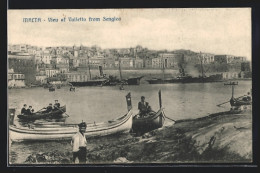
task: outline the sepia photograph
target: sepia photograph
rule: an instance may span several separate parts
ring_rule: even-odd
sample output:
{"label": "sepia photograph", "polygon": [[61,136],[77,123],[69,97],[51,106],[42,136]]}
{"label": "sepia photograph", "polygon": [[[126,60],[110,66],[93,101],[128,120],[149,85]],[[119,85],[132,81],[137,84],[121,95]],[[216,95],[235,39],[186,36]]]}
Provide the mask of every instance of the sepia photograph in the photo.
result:
{"label": "sepia photograph", "polygon": [[252,29],[251,8],[134,8],[132,9],[77,9],[7,10],[7,47],[8,91],[7,138],[8,145],[7,158],[9,166],[22,165],[95,165],[104,164],[111,165],[157,164],[204,163],[230,163],[235,164],[244,163],[249,164],[253,162],[252,101]]}

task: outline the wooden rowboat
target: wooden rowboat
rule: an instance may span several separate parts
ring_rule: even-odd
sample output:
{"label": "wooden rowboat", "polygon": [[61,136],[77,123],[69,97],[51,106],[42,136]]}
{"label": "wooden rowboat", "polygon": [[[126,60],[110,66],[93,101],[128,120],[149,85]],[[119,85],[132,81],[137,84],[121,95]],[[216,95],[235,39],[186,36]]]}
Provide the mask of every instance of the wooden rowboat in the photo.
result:
{"label": "wooden rowboat", "polygon": [[[59,126],[55,125],[54,127],[48,126],[50,127],[19,127],[19,128],[13,125],[9,125],[9,137],[13,143],[15,140],[16,142],[21,141],[35,141],[42,140],[46,141],[51,140],[66,140],[71,139],[73,135],[77,133],[79,131],[77,125],[71,126],[72,125],[65,126],[67,125],[61,125]],[[111,121],[93,124],[88,124],[85,135],[88,137],[104,136],[113,134],[118,133],[129,132],[132,126],[132,111],[130,111],[125,115],[117,119]]]}
{"label": "wooden rowboat", "polygon": [[135,133],[140,134],[151,131],[152,130],[160,128],[163,126],[165,119],[165,115],[163,109],[164,108],[162,108],[157,111],[159,112],[153,112],[151,113],[147,116],[142,118],[138,118],[138,116],[135,116],[133,119],[132,131]]}
{"label": "wooden rowboat", "polygon": [[[18,127],[12,123],[14,115],[10,113],[9,137],[12,142],[27,141],[37,141],[62,140],[66,140],[71,139],[73,135],[79,131],[77,124],[61,124],[57,123],[44,125],[35,125],[27,127]],[[129,132],[132,126],[132,114],[131,98],[129,98],[130,92],[126,97],[128,105],[128,113],[123,116],[106,122],[87,124],[87,128],[85,134],[86,137],[93,137],[110,135],[125,132]],[[9,113],[11,112],[13,111],[9,111]]]}
{"label": "wooden rowboat", "polygon": [[166,117],[164,111],[162,107],[161,95],[161,91],[159,91],[159,99],[160,109],[156,112],[153,111],[148,113],[148,115],[143,117],[139,117],[138,114],[133,117],[133,119],[132,132],[138,135],[140,135],[142,134],[158,128],[161,128],[163,125]]}
{"label": "wooden rowboat", "polygon": [[41,112],[33,113],[30,115],[23,114],[17,115],[18,118],[24,120],[34,120],[48,118],[54,118],[52,119],[59,118],[63,118],[62,114],[66,112],[66,105],[63,106],[56,110],[54,110],[48,113],[44,113],[43,111]]}

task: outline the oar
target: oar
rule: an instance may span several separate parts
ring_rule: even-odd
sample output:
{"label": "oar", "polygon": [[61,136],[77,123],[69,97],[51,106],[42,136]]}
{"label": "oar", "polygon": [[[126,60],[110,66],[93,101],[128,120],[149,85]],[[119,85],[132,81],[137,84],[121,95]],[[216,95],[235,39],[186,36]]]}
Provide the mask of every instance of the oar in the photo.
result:
{"label": "oar", "polygon": [[70,117],[67,113],[55,106],[54,107],[58,109],[64,113],[69,117]]}
{"label": "oar", "polygon": [[[218,106],[222,105],[231,101],[227,101],[225,102],[224,102],[220,104],[216,105]],[[246,96],[245,94],[244,96],[241,96],[234,99],[236,99]]]}
{"label": "oar", "polygon": [[166,118],[175,122],[177,121],[165,116],[165,118]]}
{"label": "oar", "polygon": [[36,112],[34,113],[37,113],[43,109],[45,109],[45,107],[43,107],[43,108],[39,110]]}

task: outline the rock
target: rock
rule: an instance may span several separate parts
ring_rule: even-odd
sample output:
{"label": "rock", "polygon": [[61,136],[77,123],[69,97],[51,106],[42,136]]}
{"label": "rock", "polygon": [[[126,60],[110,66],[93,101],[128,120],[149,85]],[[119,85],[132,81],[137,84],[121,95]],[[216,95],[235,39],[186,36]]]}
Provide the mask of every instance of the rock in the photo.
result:
{"label": "rock", "polygon": [[121,157],[117,158],[115,161],[114,159],[114,163],[133,163],[133,161],[130,161],[128,160],[124,157]]}

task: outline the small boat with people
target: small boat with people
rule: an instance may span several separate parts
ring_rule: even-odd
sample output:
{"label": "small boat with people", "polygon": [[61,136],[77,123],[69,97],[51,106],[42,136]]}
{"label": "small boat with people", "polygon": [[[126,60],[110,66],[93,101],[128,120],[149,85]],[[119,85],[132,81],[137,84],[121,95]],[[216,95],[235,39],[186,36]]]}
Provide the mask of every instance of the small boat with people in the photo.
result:
{"label": "small boat with people", "polygon": [[141,101],[138,105],[140,112],[133,117],[132,133],[133,133],[139,136],[140,135],[144,133],[148,132],[152,130],[157,129],[162,127],[165,121],[165,118],[167,118],[162,107],[161,94],[161,89],[158,94],[159,94],[159,103],[160,107],[158,111],[156,112],[151,110],[151,108],[146,103],[147,111],[142,112],[141,107],[140,109],[142,102],[144,102],[144,96],[141,97]]}
{"label": "small boat with people", "polygon": [[232,86],[232,93],[231,98],[230,100],[217,105],[218,106],[220,106],[227,103],[230,103],[231,107],[230,111],[235,112],[241,113],[239,112],[246,110],[250,110],[252,107],[252,88],[250,93],[249,91],[247,94],[248,95],[245,95],[238,97],[235,98],[234,95],[234,86],[239,84],[237,83],[239,82],[234,82],[230,81],[229,83],[224,83],[224,85],[228,85]]}
{"label": "small boat with people", "polygon": [[[9,137],[12,142],[27,141],[38,141],[45,140],[43,141],[56,140],[67,140],[71,139],[73,135],[77,133],[79,129],[78,124],[68,124],[60,122],[33,124],[27,127],[20,127],[16,126],[13,122],[14,115],[14,111],[9,110]],[[122,116],[105,122],[95,123],[87,123],[87,128],[85,134],[86,137],[97,137],[104,136],[121,133],[129,132],[132,126],[132,113],[131,96],[129,92],[126,97],[128,112]]]}
{"label": "small boat with people", "polygon": [[49,118],[53,119],[60,118],[64,118],[63,114],[66,112],[66,105],[65,105],[63,106],[62,106],[58,108],[47,111],[47,108],[43,108],[38,111],[34,113],[26,114],[27,113],[17,115],[18,118],[22,120],[29,120],[29,121],[33,120]]}

